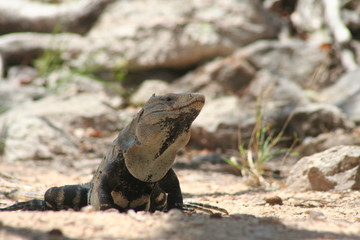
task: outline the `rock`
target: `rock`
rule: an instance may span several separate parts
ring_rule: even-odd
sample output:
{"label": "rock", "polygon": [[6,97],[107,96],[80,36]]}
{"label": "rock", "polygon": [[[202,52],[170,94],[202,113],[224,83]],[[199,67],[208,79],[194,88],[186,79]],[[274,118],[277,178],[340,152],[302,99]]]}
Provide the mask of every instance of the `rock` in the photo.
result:
{"label": "rock", "polygon": [[163,81],[159,80],[146,80],[146,81],[142,83],[136,92],[131,96],[130,101],[132,104],[137,105],[142,105],[146,103],[150,97],[154,94],[158,95],[162,95],[168,93],[170,93],[169,88],[169,84]]}
{"label": "rock", "polygon": [[[0,116],[0,129],[6,133],[3,140],[5,142],[4,153],[4,161],[12,161],[28,159],[55,159],[59,157],[63,159],[73,158],[79,154],[81,150],[79,142],[81,141],[83,146],[87,146],[88,142],[95,141],[91,139],[88,141],[79,136],[79,129],[85,131],[89,129],[95,132],[111,132],[122,128],[129,122],[127,121],[129,113],[120,115],[101,100],[101,95],[86,93],[70,97],[53,96],[42,99],[38,101],[21,105],[8,111]],[[100,150],[103,143],[95,143],[97,146],[94,151]],[[30,145],[32,149],[29,150]],[[100,139],[99,141],[105,141]]]}
{"label": "rock", "polygon": [[341,145],[355,145],[360,146],[360,131],[346,131],[343,129],[338,129],[338,130],[326,133],[323,133],[315,137],[307,137],[302,141],[300,146],[295,149],[295,152],[299,152],[301,156],[308,156],[314,154],[318,152],[324,151],[329,148]]}
{"label": "rock", "polygon": [[37,78],[39,74],[37,70],[34,68],[27,66],[14,66],[9,68],[7,77],[9,80],[10,81],[15,82],[19,85],[26,85],[31,83]]}
{"label": "rock", "polygon": [[333,43],[333,38],[328,26],[325,15],[324,5],[322,1],[312,0],[301,0],[303,1],[298,1],[294,12],[290,16],[291,21],[293,26],[300,35],[301,36],[305,36],[306,40],[313,45],[317,46],[321,46],[321,44]]}
{"label": "rock", "polygon": [[276,121],[280,120],[285,119],[294,111],[295,107],[310,103],[307,95],[301,87],[295,82],[291,80],[284,77],[281,77],[267,70],[260,70],[257,74],[255,79],[251,83],[248,88],[248,93],[243,96],[243,98],[247,98],[255,102],[262,101],[261,107],[266,119]]}
{"label": "rock", "polygon": [[283,201],[282,198],[281,198],[278,196],[271,196],[273,197],[268,197],[264,199],[266,203],[267,203],[272,206],[275,205],[283,205]]}
{"label": "rock", "polygon": [[163,0],[141,0],[139,1],[119,1],[114,4],[104,14],[88,35],[89,46],[84,49],[84,53],[74,62],[79,66],[88,65],[103,69],[115,69],[125,62],[129,69],[169,68],[182,69],[191,67],[202,61],[219,56],[229,55],[238,48],[260,39],[277,37],[280,27],[279,17],[264,9],[259,0],[245,0],[241,1],[231,0],[219,2],[214,0],[204,1],[192,0],[185,3],[180,0],[167,1]]}
{"label": "rock", "polygon": [[6,122],[10,122],[20,118],[26,118],[32,116],[41,117],[45,117],[62,129],[70,130],[76,128],[85,128],[90,127],[97,130],[108,131],[113,131],[122,127],[123,127],[123,123],[119,122],[118,115],[116,111],[103,103],[99,94],[83,94],[69,97],[51,96],[32,103],[21,105],[11,110],[0,116],[0,126]]}
{"label": "rock", "polygon": [[58,93],[72,95],[79,93],[96,93],[105,91],[105,85],[98,81],[83,74],[77,73],[65,68],[58,70],[51,73],[46,77],[46,84],[48,88]]}
{"label": "rock", "polygon": [[360,125],[360,90],[359,92],[347,100],[347,101],[340,105],[340,107],[348,117],[348,118],[356,123],[356,125]]}
{"label": "rock", "polygon": [[255,68],[240,55],[234,54],[223,59],[217,59],[187,74],[183,77],[171,84],[171,88],[178,91],[187,92],[200,92],[206,95],[207,99],[211,99],[228,94],[238,94],[246,88],[255,76]]}
{"label": "rock", "polygon": [[[317,46],[313,46],[302,40],[274,41],[270,40],[261,40],[247,46],[239,50],[236,54],[237,56],[241,56],[249,62],[258,70],[265,69],[280,77],[286,78],[297,83],[297,84],[303,88],[318,89],[328,85],[331,78],[329,71],[325,69],[330,68],[331,58],[328,51],[324,50]],[[317,78],[315,82],[314,78],[315,74]]]}
{"label": "rock", "polygon": [[[307,98],[303,90],[295,83],[285,78],[280,78],[266,70],[258,72],[256,77],[249,85],[245,94],[241,97],[233,95],[221,97],[214,99],[208,99],[201,113],[195,121],[193,125],[192,143],[209,148],[232,148],[237,149],[238,139],[240,130],[243,143],[248,141],[251,134],[256,121],[256,106],[261,103],[261,111],[263,112],[264,124],[271,125],[275,131],[281,129],[288,116],[292,113],[294,108],[299,104],[308,102]],[[208,97],[206,92],[204,96]]]}
{"label": "rock", "polygon": [[345,103],[348,99],[354,96],[358,93],[360,92],[360,81],[358,81],[360,77],[360,69],[354,71],[346,73],[334,84],[324,89],[320,92],[320,98],[325,102],[327,102],[336,105],[341,105]]}
{"label": "rock", "polygon": [[254,112],[254,107],[250,107],[246,109],[242,108],[244,105],[238,97],[234,96],[224,96],[206,103],[203,109],[193,124],[191,143],[205,147],[212,148],[237,148],[239,127],[246,128],[255,121],[253,120]]}
{"label": "rock", "polygon": [[360,190],[360,146],[337,146],[316,154],[300,159],[291,170],[286,184],[288,189],[299,191],[313,190],[320,191],[325,191],[333,189],[338,190],[344,190],[348,189],[355,190]]}
{"label": "rock", "polygon": [[28,117],[26,118],[20,118],[8,123],[6,127],[6,135],[3,159],[8,162],[12,162],[22,160],[45,160],[54,159],[55,155],[70,157],[73,157],[79,153],[79,142],[68,133],[62,130],[57,126],[56,126],[44,117]]}
{"label": "rock", "polygon": [[325,102],[336,105],[340,108],[347,114],[350,119],[360,124],[360,80],[359,82],[360,74],[360,69],[357,70],[344,74],[336,83],[326,88],[320,92],[320,99]]}
{"label": "rock", "polygon": [[[309,88],[316,89],[321,88],[329,83],[325,79],[329,78],[329,72],[325,70],[319,70],[321,66],[330,64],[328,53],[320,48],[310,46],[304,41],[299,40],[295,41],[284,42],[265,40],[260,40],[245,47],[225,58],[215,60],[200,67],[194,71],[187,74],[183,77],[171,84],[171,89],[183,91],[196,91],[205,94],[208,99],[230,94],[243,95],[250,83],[257,78],[262,78],[263,76],[256,77],[265,71],[273,77],[287,79],[299,87],[299,93],[295,95],[304,94],[302,88]],[[313,74],[317,74],[318,80],[316,83],[313,79]],[[272,85],[266,85],[265,88],[267,88]],[[291,90],[291,95],[295,92]]]}
{"label": "rock", "polygon": [[18,85],[16,82],[4,80],[0,80],[0,113],[25,102],[31,102],[42,98],[46,96],[48,92],[44,87],[29,85]]}
{"label": "rock", "polygon": [[334,105],[313,103],[301,106],[300,106],[295,109],[289,122],[288,129],[289,133],[296,133],[298,137],[302,139],[308,136],[314,137],[322,133],[330,132],[339,129],[349,129],[353,127],[353,123],[349,121],[341,110]]}
{"label": "rock", "polygon": [[295,11],[291,16],[291,19],[295,26],[302,31],[310,33],[318,31],[325,25],[324,22],[324,12],[323,5],[321,1],[311,0],[302,0],[297,3]]}

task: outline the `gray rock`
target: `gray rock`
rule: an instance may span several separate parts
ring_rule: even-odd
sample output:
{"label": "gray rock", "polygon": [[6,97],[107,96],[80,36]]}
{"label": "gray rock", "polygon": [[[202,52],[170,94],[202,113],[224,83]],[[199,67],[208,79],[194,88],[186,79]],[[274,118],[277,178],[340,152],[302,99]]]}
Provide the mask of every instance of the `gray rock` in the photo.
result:
{"label": "gray rock", "polygon": [[360,190],[360,146],[338,146],[316,154],[300,159],[291,170],[286,184],[288,189],[299,191],[314,190],[321,191],[325,191],[333,189],[340,190],[344,190],[348,189],[355,190]]}
{"label": "gray rock", "polygon": [[76,62],[79,67],[85,65],[103,69],[114,69],[125,63],[129,69],[170,68],[187,68],[207,59],[231,54],[236,49],[259,39],[276,37],[280,28],[279,17],[266,10],[258,0],[199,1],[195,0],[184,2],[180,0],[167,1],[163,0],[141,0],[139,1],[119,1],[113,5],[104,14],[88,35],[89,46],[85,48],[84,52]]}
{"label": "gray rock", "polygon": [[360,80],[359,82],[360,74],[360,69],[354,71],[346,73],[334,84],[324,89],[320,92],[320,98],[325,102],[327,102],[336,105],[341,105],[345,103],[348,99],[354,96],[360,92]]}
{"label": "gray rock", "polygon": [[9,80],[10,81],[15,82],[20,85],[24,85],[32,83],[39,75],[38,71],[34,68],[27,66],[12,66],[14,67],[10,67],[8,71],[7,77]]}
{"label": "gray rock", "polygon": [[359,92],[347,100],[347,101],[340,105],[340,107],[348,117],[348,118],[356,123],[356,125],[360,125],[360,90]]}
{"label": "gray rock", "polygon": [[83,74],[77,73],[65,68],[62,69],[58,70],[51,73],[46,78],[46,84],[48,88],[58,93],[65,94],[90,93],[96,93],[105,91],[105,85],[98,81]]}
{"label": "gray rock", "polygon": [[[303,88],[307,88],[316,89],[321,88],[327,85],[330,78],[330,75],[327,69],[331,63],[331,59],[326,51],[321,50],[318,46],[313,46],[305,41],[297,40],[280,41],[262,40],[249,45],[239,50],[236,54],[237,55],[242,57],[252,64],[257,69],[265,69],[281,77],[283,77],[293,81]],[[317,78],[315,82],[314,80],[315,74]]]}
{"label": "gray rock", "polygon": [[[302,89],[295,83],[285,78],[281,78],[265,70],[258,73],[256,77],[248,87],[246,93],[241,97],[233,95],[210,99],[207,98],[207,102],[199,116],[194,122],[193,127],[192,141],[202,146],[210,148],[233,148],[237,149],[239,134],[240,131],[243,143],[248,141],[251,135],[253,127],[256,122],[256,106],[261,104],[261,111],[263,112],[264,124],[268,124],[273,126],[273,130],[280,130],[284,122],[293,111],[298,104],[307,103],[308,101],[306,96]],[[207,93],[204,94],[208,97]]]}
{"label": "gray rock", "polygon": [[[251,83],[257,79],[266,78],[287,79],[289,83],[286,85],[292,85],[291,91],[285,90],[281,92],[285,94],[287,99],[291,93],[296,96],[303,95],[302,100],[305,95],[301,88],[308,88],[317,89],[323,87],[328,82],[324,79],[329,79],[329,73],[323,66],[330,64],[328,54],[316,47],[312,47],[304,41],[296,40],[284,42],[265,40],[260,40],[241,49],[227,57],[215,60],[200,67],[194,71],[187,74],[170,85],[172,89],[179,89],[182,91],[195,91],[200,92],[206,95],[208,99],[230,94],[245,95],[247,87],[251,84],[253,88],[263,91],[267,88],[276,87],[271,80],[261,80],[268,82],[261,87],[257,87],[258,83]],[[312,80],[315,73],[318,81]],[[297,88],[298,93],[293,89]]]}
{"label": "gray rock", "polygon": [[295,149],[295,152],[299,152],[301,156],[308,156],[319,152],[324,151],[329,148],[341,145],[346,145],[348,146],[353,145],[360,146],[360,131],[346,131],[343,129],[339,129],[332,132],[323,133],[315,137],[307,137],[302,141],[300,146]]}
{"label": "gray rock", "polygon": [[255,76],[255,68],[240,55],[236,54],[230,56],[222,59],[215,60],[187,74],[183,77],[171,84],[171,89],[184,92],[200,92],[206,95],[207,99],[211,99],[228,94],[238,94],[246,88]]}
{"label": "gray rock", "polygon": [[360,80],[359,82],[360,76],[360,69],[345,74],[333,85],[326,88],[320,92],[320,99],[325,102],[336,105],[341,108],[350,119],[360,124]]}
{"label": "gray rock", "polygon": [[3,111],[26,102],[31,102],[38,99],[45,97],[49,92],[43,87],[30,85],[20,85],[16,82],[4,80],[0,80],[0,113]]}
{"label": "gray rock", "polygon": [[294,111],[295,107],[310,103],[308,97],[305,91],[295,82],[291,80],[284,77],[280,77],[272,72],[267,70],[260,70],[257,74],[255,79],[251,83],[248,88],[248,93],[242,98],[249,98],[254,102],[258,101],[262,101],[261,105],[266,119],[276,121],[283,119],[285,119]]}
{"label": "gray rock", "polygon": [[154,94],[158,95],[162,95],[168,93],[170,93],[169,88],[169,84],[164,81],[158,80],[147,80],[141,84],[136,92],[131,96],[130,101],[132,104],[137,105],[142,105],[147,102],[150,97]]}
{"label": "gray rock", "polygon": [[102,102],[100,94],[84,94],[86,93],[68,97],[55,96],[51,96],[38,101],[18,106],[18,107],[11,110],[0,116],[0,126],[4,123],[13,121],[20,118],[25,118],[33,116],[40,117],[45,117],[62,129],[67,129],[67,130],[79,127],[82,128],[91,127],[99,130],[108,131],[113,131],[123,125],[118,121],[117,112]]}
{"label": "gray rock", "polygon": [[321,1],[311,0],[302,0],[297,3],[296,8],[291,17],[292,22],[294,23],[297,28],[310,33],[318,31],[322,28],[324,27],[324,12],[323,5]]}
{"label": "gray rock", "polygon": [[205,147],[212,148],[237,148],[238,140],[238,132],[240,128],[246,129],[254,123],[254,119],[255,111],[254,107],[242,108],[245,104],[236,96],[225,96],[209,101],[211,102],[206,103],[203,109],[193,124],[192,131],[192,142]]}
{"label": "gray rock", "polygon": [[[81,150],[79,142],[87,140],[78,132],[86,132],[87,129],[103,132],[115,131],[124,127],[128,122],[128,115],[133,113],[125,113],[120,114],[101,100],[101,94],[92,94],[88,93],[69,97],[53,96],[42,99],[38,101],[21,105],[8,111],[0,116],[0,129],[6,133],[1,141],[5,142],[4,157],[4,161],[12,161],[28,159],[56,159],[60,157],[65,160],[79,155]],[[33,149],[29,150],[30,146]]]}
{"label": "gray rock", "polygon": [[316,136],[322,133],[330,132],[339,129],[348,129],[353,127],[353,123],[349,121],[341,110],[335,106],[327,104],[321,104],[313,103],[297,107],[294,111],[291,118],[289,123],[288,128],[290,132],[296,132],[298,136],[302,139],[308,136]]}
{"label": "gray rock", "polygon": [[20,118],[8,123],[6,126],[6,136],[4,150],[4,155],[3,157],[4,161],[11,162],[25,160],[45,160],[54,159],[56,155],[60,156],[73,157],[79,154],[79,149],[80,143],[72,136],[59,128],[45,118],[41,117],[29,117],[27,118]]}

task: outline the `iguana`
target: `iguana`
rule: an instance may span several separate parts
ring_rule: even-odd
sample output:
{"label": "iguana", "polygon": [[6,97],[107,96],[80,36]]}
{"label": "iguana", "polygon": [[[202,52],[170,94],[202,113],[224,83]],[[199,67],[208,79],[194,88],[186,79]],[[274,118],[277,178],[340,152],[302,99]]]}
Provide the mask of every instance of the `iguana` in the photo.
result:
{"label": "iguana", "polygon": [[[118,136],[114,141],[100,164],[90,183],[79,185],[67,185],[59,187],[53,187],[47,190],[42,201],[37,199],[24,202],[20,202],[0,210],[4,211],[19,210],[55,210],[70,209],[79,210],[85,206],[90,205],[97,210],[104,210],[114,208],[122,212],[132,209],[139,211],[143,210],[152,212],[157,210],[166,211],[173,208],[185,209],[189,206],[202,209],[205,205],[199,204],[184,204],[178,179],[172,167],[177,151],[186,145],[190,137],[190,126],[200,112],[205,102],[205,97],[197,93],[185,93],[181,94],[169,94],[162,96],[152,96],[129,124],[119,132]],[[211,206],[206,204],[205,208],[215,209],[227,213],[226,210]]]}

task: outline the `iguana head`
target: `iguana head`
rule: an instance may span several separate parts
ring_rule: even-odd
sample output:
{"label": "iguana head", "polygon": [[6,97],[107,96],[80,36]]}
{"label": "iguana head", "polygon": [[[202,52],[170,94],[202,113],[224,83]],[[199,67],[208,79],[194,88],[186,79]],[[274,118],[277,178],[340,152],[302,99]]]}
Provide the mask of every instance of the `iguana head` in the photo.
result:
{"label": "iguana head", "polygon": [[142,181],[149,182],[156,182],[163,178],[172,165],[177,151],[186,145],[190,137],[190,126],[200,112],[205,102],[205,97],[197,93],[185,93],[183,94],[170,94],[162,96],[157,96],[153,95],[144,106],[130,125],[121,132],[119,136],[118,141],[124,153],[125,163],[130,173],[136,178]]}

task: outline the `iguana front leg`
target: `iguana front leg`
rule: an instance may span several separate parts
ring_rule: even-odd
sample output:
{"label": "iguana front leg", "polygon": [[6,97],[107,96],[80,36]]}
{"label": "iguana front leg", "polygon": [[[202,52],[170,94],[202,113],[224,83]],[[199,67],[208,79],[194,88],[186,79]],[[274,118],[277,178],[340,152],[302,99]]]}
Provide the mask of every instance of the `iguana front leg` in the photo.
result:
{"label": "iguana front leg", "polygon": [[219,207],[201,203],[189,202],[183,202],[183,199],[180,186],[179,181],[173,169],[170,169],[163,179],[158,182],[155,187],[151,196],[151,204],[150,211],[153,212],[156,210],[165,211],[175,208],[188,212],[194,212],[197,210],[211,214],[213,214],[213,210],[220,212],[228,216],[227,210]]}
{"label": "iguana front leg", "polygon": [[113,201],[121,198],[121,196],[114,196],[119,192],[115,193],[114,191],[114,187],[112,183],[116,182],[114,178],[113,173],[111,169],[117,169],[118,166],[112,166],[118,164],[113,162],[109,164],[105,170],[98,173],[98,178],[93,186],[93,196],[97,196],[91,200],[95,201],[91,203],[96,209],[103,210],[114,208],[121,212],[125,212],[127,203],[120,205],[119,201],[116,203]]}
{"label": "iguana front leg", "polygon": [[183,199],[181,192],[180,184],[178,179],[173,169],[170,169],[164,177],[156,184],[154,189],[151,195],[151,200],[150,211],[152,212],[156,210],[160,210],[160,211],[164,210],[166,211],[175,208],[182,209]]}
{"label": "iguana front leg", "polygon": [[112,196],[111,195],[111,191],[107,188],[103,187],[98,189],[99,203],[99,210],[105,210],[109,209],[114,208],[120,211],[120,212],[124,212],[126,208],[122,208],[118,205],[114,204],[114,201]]}
{"label": "iguana front leg", "polygon": [[168,172],[163,179],[158,182],[160,188],[164,190],[168,195],[167,196],[167,210],[175,208],[181,208],[181,207],[183,203],[183,199],[182,195],[179,181],[177,176],[173,170],[172,167]]}
{"label": "iguana front leg", "polygon": [[111,208],[117,209],[122,212],[132,209],[139,211],[149,210],[150,204],[150,196],[156,183],[149,183],[141,181],[132,176],[127,169],[120,155],[109,162],[104,169],[99,169],[93,181],[93,184],[90,196],[90,203],[95,209],[104,210]]}

